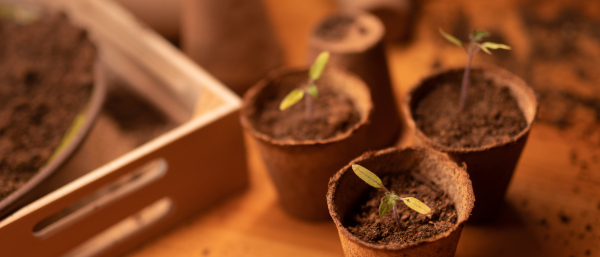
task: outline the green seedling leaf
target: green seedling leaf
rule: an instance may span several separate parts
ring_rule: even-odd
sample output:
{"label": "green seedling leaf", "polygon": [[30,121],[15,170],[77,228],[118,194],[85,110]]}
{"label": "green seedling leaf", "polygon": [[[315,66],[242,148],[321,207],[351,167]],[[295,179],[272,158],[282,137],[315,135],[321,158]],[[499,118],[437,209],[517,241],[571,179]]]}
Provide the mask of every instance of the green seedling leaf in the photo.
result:
{"label": "green seedling leaf", "polygon": [[368,184],[376,188],[382,188],[384,187],[382,182],[379,177],[364,167],[357,164],[353,164],[352,167],[353,170],[356,175]]}
{"label": "green seedling leaf", "polygon": [[384,196],[381,200],[379,211],[380,216],[384,216],[386,214],[392,209],[394,204],[395,204],[395,201],[393,200],[388,196]]}
{"label": "green seedling leaf", "polygon": [[304,96],[304,91],[299,89],[294,89],[284,98],[280,104],[279,109],[282,111],[292,106],[302,99]]}
{"label": "green seedling leaf", "polygon": [[395,194],[390,194],[390,198],[394,200],[398,201],[402,200],[402,198]]}
{"label": "green seedling leaf", "polygon": [[500,49],[511,50],[511,47],[507,45],[497,43],[489,42],[485,42],[479,45],[483,48],[484,47],[490,49]]}
{"label": "green seedling leaf", "polygon": [[473,33],[473,39],[478,42],[478,40],[479,42],[482,38],[487,37],[491,35],[486,31],[480,31],[474,30]]}
{"label": "green seedling leaf", "polygon": [[452,43],[460,47],[463,47],[462,41],[455,37],[445,32],[440,28],[439,27],[439,31],[442,36],[447,40]]}
{"label": "green seedling leaf", "polygon": [[422,214],[426,215],[430,215],[431,209],[425,204],[419,200],[413,197],[406,197],[404,198],[403,199],[404,203],[410,208]]}
{"label": "green seedling leaf", "polygon": [[306,89],[307,92],[312,96],[316,98],[318,97],[318,91],[316,85],[313,83],[311,83]]}
{"label": "green seedling leaf", "polygon": [[320,53],[311,67],[309,71],[309,75],[310,79],[314,81],[318,79],[321,75],[323,72],[328,61],[330,55],[328,51],[325,51]]}
{"label": "green seedling leaf", "polygon": [[479,48],[481,49],[486,53],[491,55],[492,54],[487,47],[483,46],[480,44],[478,44]]}
{"label": "green seedling leaf", "polygon": [[484,42],[486,43],[478,44],[478,45],[483,51],[491,55],[492,53],[488,50],[491,49],[504,49],[508,50],[512,49],[507,45],[490,42]]}

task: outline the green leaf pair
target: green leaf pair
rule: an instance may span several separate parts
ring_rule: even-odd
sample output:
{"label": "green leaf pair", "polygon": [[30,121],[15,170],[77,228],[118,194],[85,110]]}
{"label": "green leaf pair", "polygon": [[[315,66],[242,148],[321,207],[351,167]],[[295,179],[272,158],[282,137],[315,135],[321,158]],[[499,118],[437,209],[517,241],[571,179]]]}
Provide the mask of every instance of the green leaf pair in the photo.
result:
{"label": "green leaf pair", "polygon": [[297,88],[293,90],[284,98],[280,104],[279,109],[282,111],[292,106],[301,100],[305,96],[305,91],[313,97],[318,98],[318,91],[316,86],[315,81],[319,79],[322,74],[323,73],[330,56],[329,52],[326,51],[319,54],[315,61],[309,70],[309,81],[308,86],[304,89]]}
{"label": "green leaf pair", "polygon": [[397,201],[401,200],[410,208],[422,214],[427,215],[431,215],[431,209],[425,204],[419,200],[413,197],[400,197],[386,189],[379,177],[369,170],[362,166],[357,164],[353,164],[352,167],[353,170],[356,175],[368,184],[376,188],[382,188],[386,190],[384,198],[382,197],[379,209],[379,214],[382,216],[386,214],[391,210],[392,210]]}
{"label": "green leaf pair", "polygon": [[[473,43],[477,44],[478,47],[488,54],[493,54],[488,49],[500,49],[511,50],[510,46],[502,44],[490,42],[478,43],[482,39],[491,35],[486,31],[482,31],[474,30],[473,34],[469,35],[469,37]],[[439,31],[442,36],[450,42],[460,47],[464,47],[462,41],[455,37],[445,32],[439,27]]]}

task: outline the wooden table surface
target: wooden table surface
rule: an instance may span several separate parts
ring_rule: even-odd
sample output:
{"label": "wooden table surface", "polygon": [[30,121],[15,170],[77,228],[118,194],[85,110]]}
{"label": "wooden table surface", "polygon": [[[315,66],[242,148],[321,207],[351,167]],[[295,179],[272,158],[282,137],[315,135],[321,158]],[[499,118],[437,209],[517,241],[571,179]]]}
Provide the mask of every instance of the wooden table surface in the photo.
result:
{"label": "wooden table surface", "polygon": [[[600,99],[600,33],[596,22],[580,18],[586,15],[600,17],[600,5],[594,1],[545,1],[553,3],[534,4],[521,1],[429,0],[424,5],[413,40],[409,44],[391,44],[388,49],[389,62],[397,99],[401,99],[405,92],[421,78],[436,68],[464,65],[466,58],[461,50],[445,42],[437,32],[439,26],[452,33],[465,28],[490,29],[495,41],[511,45],[514,49],[509,53],[495,52],[493,56],[477,56],[476,63],[493,62],[522,76],[543,94],[538,122],[534,125],[507,194],[505,208],[495,221],[486,225],[465,227],[456,253],[459,257],[482,256],[600,256]],[[130,257],[180,256],[343,256],[336,229],[332,222],[310,223],[297,220],[284,213],[278,204],[275,190],[256,152],[250,151],[251,183],[248,190],[188,220],[130,253]],[[298,1],[264,0],[285,52],[288,64],[297,66],[305,64],[306,38],[316,22],[336,9],[332,0],[308,0]],[[585,13],[565,17],[576,21],[546,22],[556,18],[557,10],[570,10],[574,8]],[[551,26],[558,27],[558,32],[571,36],[572,41],[556,41]],[[411,131],[405,131],[401,145],[412,145]],[[553,92],[563,92],[554,100],[546,100]],[[566,56],[564,62],[555,56]],[[575,50],[567,48],[571,42]]]}

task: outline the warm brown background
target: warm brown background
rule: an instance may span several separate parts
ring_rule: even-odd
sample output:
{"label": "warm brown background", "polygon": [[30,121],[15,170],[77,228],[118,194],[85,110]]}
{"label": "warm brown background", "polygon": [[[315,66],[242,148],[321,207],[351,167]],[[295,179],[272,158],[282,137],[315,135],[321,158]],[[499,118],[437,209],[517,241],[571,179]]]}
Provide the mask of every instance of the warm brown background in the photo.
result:
{"label": "warm brown background", "polygon": [[[476,58],[476,63],[493,62],[522,76],[538,91],[542,105],[538,121],[534,126],[508,191],[506,206],[496,221],[486,226],[467,226],[463,231],[456,256],[600,256],[600,22],[592,17],[600,17],[600,2],[595,0],[561,1],[526,1],[428,0],[418,20],[414,40],[408,44],[389,46],[388,55],[397,99],[402,99],[403,94],[422,77],[437,67],[448,67],[465,64],[465,55],[461,50],[445,42],[437,32],[438,27],[455,34],[474,28],[486,29],[493,33],[492,40],[511,45],[514,51],[504,52],[496,51],[492,57],[481,54]],[[277,203],[275,191],[255,153],[251,153],[251,185],[249,190],[203,213],[199,214],[131,253],[131,257],[178,256],[343,256],[334,223],[307,223],[296,220],[285,214]],[[306,37],[317,21],[336,9],[332,0],[306,0],[298,1],[264,0],[286,54],[288,64],[297,66],[305,63]],[[400,145],[411,144],[409,131]]]}

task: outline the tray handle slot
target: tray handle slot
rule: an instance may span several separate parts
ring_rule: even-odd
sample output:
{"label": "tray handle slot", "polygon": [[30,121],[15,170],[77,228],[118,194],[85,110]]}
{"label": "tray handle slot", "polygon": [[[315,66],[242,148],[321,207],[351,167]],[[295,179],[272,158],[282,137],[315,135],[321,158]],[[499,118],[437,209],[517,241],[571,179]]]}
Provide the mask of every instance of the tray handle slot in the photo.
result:
{"label": "tray handle slot", "polygon": [[144,208],[138,212],[128,217],[81,244],[63,256],[64,257],[80,257],[95,256],[105,250],[121,241],[123,241],[138,232],[158,221],[169,213],[174,205],[170,198],[165,197]]}
{"label": "tray handle slot", "polygon": [[168,168],[168,164],[164,158],[158,158],[150,161],[136,169],[120,177],[113,182],[105,186],[67,207],[51,215],[37,223],[33,228],[33,235],[38,238],[45,238],[54,233],[68,226],[74,222],[83,218],[97,210],[139,189],[164,176]]}

